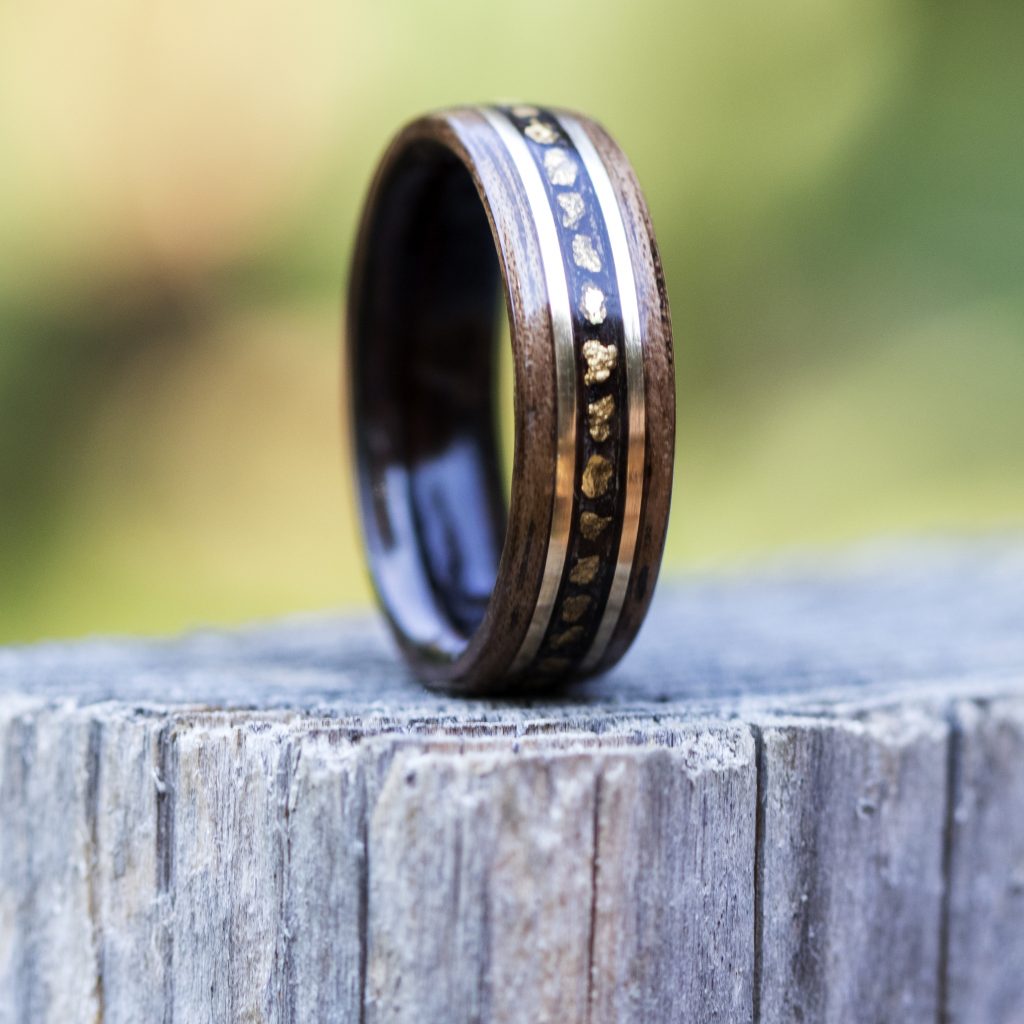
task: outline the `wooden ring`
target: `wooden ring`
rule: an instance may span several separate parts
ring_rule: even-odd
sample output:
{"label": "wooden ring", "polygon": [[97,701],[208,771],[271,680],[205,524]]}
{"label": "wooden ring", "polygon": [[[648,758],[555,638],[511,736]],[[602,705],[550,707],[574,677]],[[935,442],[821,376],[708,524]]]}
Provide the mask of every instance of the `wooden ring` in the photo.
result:
{"label": "wooden ring", "polygon": [[[512,692],[605,670],[620,658],[636,634],[651,599],[666,534],[674,451],[674,375],[668,302],[653,230],[640,187],[623,153],[599,125],[581,115],[531,106],[454,108],[414,120],[395,137],[376,172],[360,223],[350,283],[347,372],[362,522],[373,580],[380,602],[412,667],[428,685],[474,693]],[[498,282],[504,287],[514,364],[514,456],[507,508],[499,469],[495,395]]]}

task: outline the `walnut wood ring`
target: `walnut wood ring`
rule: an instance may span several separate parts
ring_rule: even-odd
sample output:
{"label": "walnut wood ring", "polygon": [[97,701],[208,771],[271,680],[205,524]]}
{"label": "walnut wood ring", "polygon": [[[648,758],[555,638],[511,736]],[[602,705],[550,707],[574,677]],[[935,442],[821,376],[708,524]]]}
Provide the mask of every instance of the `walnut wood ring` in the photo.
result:
{"label": "walnut wood ring", "polygon": [[[362,522],[375,590],[402,649],[418,676],[428,685],[468,693],[512,693],[605,670],[622,656],[642,623],[658,573],[667,526],[674,450],[674,377],[669,311],[659,257],[644,197],[625,156],[601,127],[583,116],[532,106],[454,108],[414,120],[397,135],[381,161],[364,208],[350,280],[347,371]],[[514,454],[507,506],[499,469],[495,397],[498,284],[504,289],[514,365]]]}

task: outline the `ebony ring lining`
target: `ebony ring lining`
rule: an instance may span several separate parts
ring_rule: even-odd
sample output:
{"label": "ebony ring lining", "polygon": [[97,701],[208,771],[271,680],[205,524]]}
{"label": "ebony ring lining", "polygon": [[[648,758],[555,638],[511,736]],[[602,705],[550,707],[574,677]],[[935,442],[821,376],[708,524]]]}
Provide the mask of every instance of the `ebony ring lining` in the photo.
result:
{"label": "ebony ring lining", "polygon": [[[592,123],[573,115],[523,106],[446,111],[414,122],[394,142],[379,170],[361,225],[350,296],[350,378],[362,518],[376,590],[403,649],[426,682],[469,690],[504,689],[602,669],[619,657],[639,625],[657,571],[668,508],[666,481],[650,483],[649,435],[663,439],[657,465],[671,473],[671,424],[648,430],[647,390],[656,385],[659,408],[671,416],[671,381],[647,382],[645,362],[672,368],[667,306],[646,210],[623,157]],[[499,479],[493,391],[495,304],[499,283],[504,286],[515,356],[516,446],[509,522]],[[645,340],[658,345],[659,365],[645,349]]]}

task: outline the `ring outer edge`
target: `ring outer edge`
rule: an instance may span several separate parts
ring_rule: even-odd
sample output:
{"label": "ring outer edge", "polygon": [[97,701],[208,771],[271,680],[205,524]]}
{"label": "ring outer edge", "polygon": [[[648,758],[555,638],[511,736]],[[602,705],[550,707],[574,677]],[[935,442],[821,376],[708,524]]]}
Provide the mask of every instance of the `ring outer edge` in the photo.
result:
{"label": "ring outer edge", "polygon": [[644,487],[636,550],[622,611],[603,656],[586,675],[596,675],[608,670],[622,658],[637,635],[650,605],[662,563],[670,511],[675,454],[676,398],[673,334],[665,276],[649,209],[640,182],[626,155],[602,125],[585,115],[565,110],[582,125],[604,163],[620,205],[636,281],[643,345],[646,420]]}
{"label": "ring outer edge", "polygon": [[360,289],[365,287],[365,259],[372,212],[384,179],[405,149],[419,141],[437,143],[455,155],[471,175],[486,212],[498,258],[513,348],[515,442],[508,526],[492,597],[481,623],[456,659],[438,658],[403,632],[377,582],[357,480],[356,499],[373,588],[396,641],[419,679],[432,688],[469,695],[506,694],[531,690],[529,674],[511,679],[507,673],[525,635],[541,584],[553,511],[556,446],[556,397],[552,322],[540,260],[540,246],[522,187],[512,172],[511,159],[481,112],[471,106],[429,113],[408,123],[393,137],[377,165],[363,205],[355,241],[346,312],[344,386],[349,392],[351,450],[358,461],[355,385],[355,313]]}

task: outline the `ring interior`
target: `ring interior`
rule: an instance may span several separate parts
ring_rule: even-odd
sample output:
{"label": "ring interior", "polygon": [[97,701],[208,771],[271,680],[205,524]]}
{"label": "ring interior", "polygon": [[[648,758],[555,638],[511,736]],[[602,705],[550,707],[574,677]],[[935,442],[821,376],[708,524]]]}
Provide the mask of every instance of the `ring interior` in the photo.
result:
{"label": "ring interior", "polygon": [[497,301],[501,293],[497,257],[487,216],[470,174],[454,154],[435,142],[416,142],[395,157],[379,186],[364,232],[364,261],[353,319],[353,388],[359,485],[365,531],[379,596],[402,635],[423,653],[447,660],[458,656],[482,620],[495,583],[508,515],[500,467],[495,407]]}

